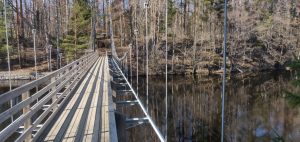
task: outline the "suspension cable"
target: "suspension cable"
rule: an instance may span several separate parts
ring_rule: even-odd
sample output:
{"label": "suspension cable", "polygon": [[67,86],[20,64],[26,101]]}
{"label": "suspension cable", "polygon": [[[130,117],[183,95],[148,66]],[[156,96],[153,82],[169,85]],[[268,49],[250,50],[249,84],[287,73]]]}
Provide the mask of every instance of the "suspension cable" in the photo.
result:
{"label": "suspension cable", "polygon": [[11,74],[10,61],[10,54],[8,40],[8,30],[7,17],[6,2],[6,0],[4,0],[4,11],[5,15],[4,13],[5,17],[5,28],[6,32],[5,30],[6,38],[6,42],[7,56],[7,60],[9,75],[9,82],[10,90],[12,90],[11,78]]}
{"label": "suspension cable", "polygon": [[[3,5],[4,3],[4,8],[5,24],[5,30],[6,42],[7,56],[7,60],[9,75],[9,83],[10,91],[12,90],[11,75],[10,60],[10,54],[8,40],[8,31],[7,16],[6,1],[7,0],[2,0],[4,1]],[[10,105],[12,109],[13,106],[13,100],[10,100]],[[11,116],[11,122],[13,122],[13,116]]]}
{"label": "suspension cable", "polygon": [[130,60],[129,58],[130,62],[129,60],[130,64],[129,62],[130,66],[130,82],[132,85],[132,45],[131,43],[130,50]]}
{"label": "suspension cable", "polygon": [[33,36],[34,50],[34,61],[35,75],[35,79],[37,80],[38,79],[37,66],[37,61],[36,46],[36,31],[34,28],[32,31]]}
{"label": "suspension cable", "polygon": [[128,58],[126,54],[125,63],[125,74],[128,80],[129,80],[128,71]]}
{"label": "suspension cable", "polygon": [[[59,22],[60,24],[59,17],[59,11],[57,7],[56,10],[56,18],[57,16],[56,21],[56,45],[57,43],[56,47],[57,45],[56,50],[57,54],[56,52],[57,55],[56,56],[57,60],[56,58],[57,64],[56,62],[57,68],[58,69],[60,69],[59,59],[60,57],[59,55],[60,49],[59,45],[60,41],[59,43],[60,35],[59,31],[60,32],[59,30],[60,26]],[[56,4],[57,4],[57,0],[56,0]],[[76,56],[76,54],[74,55]],[[78,57],[74,57],[76,58]],[[78,59],[74,59],[76,60]]]}
{"label": "suspension cable", "polygon": [[145,40],[146,56],[146,91],[147,101],[146,99],[147,103],[146,101],[147,109],[147,113],[148,111],[148,105],[149,91],[148,93],[149,89],[148,85],[149,81],[149,57],[148,53],[149,55],[148,51],[149,53],[148,48],[148,37],[147,39],[148,33],[148,3],[150,2],[146,1],[145,3],[146,13],[146,18],[145,22],[146,20],[145,26],[146,24],[145,38],[146,42]]}
{"label": "suspension cable", "polygon": [[138,34],[137,25],[137,2],[135,5],[135,40],[136,44],[135,42],[136,50],[136,78],[137,84],[136,86],[137,90],[136,88],[137,97],[139,93],[138,94],[139,82],[139,77],[138,79],[139,73],[139,62],[138,58],[139,58],[138,46],[138,42],[137,38]]}
{"label": "suspension cable", "polygon": [[227,42],[227,0],[225,0],[224,3],[224,41],[223,45],[224,43],[223,50],[223,72],[222,89],[222,114],[221,118],[222,123],[221,128],[221,142],[225,141],[224,140],[224,115],[225,99],[225,93],[226,89],[225,91],[226,83],[226,58]]}
{"label": "suspension cable", "polygon": [[164,45],[166,46],[165,53],[165,63],[166,61],[165,66],[165,93],[166,97],[165,99],[166,103],[165,105],[166,113],[166,125],[165,132],[166,130],[165,135],[165,141],[167,141],[168,125],[168,89],[167,91],[168,87],[168,77],[167,79],[168,75],[168,71],[167,67],[168,61],[168,38],[167,40],[168,36],[168,0],[165,0],[166,4],[165,2],[166,7],[165,8],[166,12],[166,16],[164,17],[166,17],[165,22],[166,22],[165,27],[166,28],[165,31],[166,44]]}

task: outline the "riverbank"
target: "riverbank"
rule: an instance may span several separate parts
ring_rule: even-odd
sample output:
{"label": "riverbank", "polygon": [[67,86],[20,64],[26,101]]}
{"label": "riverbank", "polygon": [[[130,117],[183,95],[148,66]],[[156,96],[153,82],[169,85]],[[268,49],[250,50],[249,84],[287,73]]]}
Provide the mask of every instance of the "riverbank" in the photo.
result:
{"label": "riverbank", "polygon": [[[205,43],[201,44],[198,42],[194,43],[193,39],[189,38],[179,38],[173,41],[170,37],[168,40],[168,56],[167,60],[168,74],[188,75],[189,74],[218,74],[222,73],[223,61],[222,47],[209,46]],[[292,48],[283,51],[279,50],[277,46],[267,47],[263,44],[247,43],[247,48],[237,47],[228,49],[226,61],[228,73],[240,74],[249,73],[256,73],[268,71],[288,70],[288,66],[292,63],[296,61],[299,57],[294,53],[298,53],[297,49]],[[137,60],[139,65],[138,64],[139,75],[145,74],[147,59],[146,61],[145,42],[139,38],[138,47],[137,49],[134,44],[121,47],[117,41],[116,43],[117,47],[116,49],[119,57],[122,57],[127,52],[130,56],[130,49],[131,51],[131,57],[129,56],[124,63],[128,65],[128,68],[132,68],[129,65],[131,61],[133,73],[137,70]],[[165,74],[166,61],[165,58],[165,41],[159,41],[154,43],[149,39],[148,49],[149,47],[148,58],[148,63],[149,75],[156,75]],[[139,52],[135,51],[138,49]]]}
{"label": "riverbank", "polygon": [[[11,76],[9,77],[9,73],[8,71],[4,71],[0,72],[0,80],[9,80],[10,77],[11,80],[33,80],[37,77],[35,77],[35,72],[29,69],[21,69],[19,70],[11,71]],[[38,76],[41,77],[49,74],[52,72],[38,72]]]}

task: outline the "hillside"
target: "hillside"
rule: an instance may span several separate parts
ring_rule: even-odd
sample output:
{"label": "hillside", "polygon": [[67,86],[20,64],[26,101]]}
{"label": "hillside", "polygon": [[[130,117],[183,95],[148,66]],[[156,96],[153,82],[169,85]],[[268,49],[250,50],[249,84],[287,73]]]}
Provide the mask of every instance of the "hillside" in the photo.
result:
{"label": "hillside", "polygon": [[[129,52],[130,44],[133,50],[132,57],[133,68],[135,68],[136,57],[139,57],[140,71],[144,72],[146,51],[148,47],[149,52],[150,74],[162,74],[165,69],[165,37],[167,29],[168,47],[168,66],[170,73],[179,74],[206,72],[221,72],[224,23],[224,9],[223,0],[167,0],[167,8],[164,0],[149,1],[147,9],[141,0],[131,0],[127,2],[120,0],[113,0],[108,2],[104,0],[90,2],[83,0],[75,0],[73,4],[66,1],[35,1],[30,4],[23,0],[18,1],[9,1],[7,5],[7,14],[8,36],[13,69],[33,67],[32,54],[33,37],[32,30],[36,28],[36,48],[44,54],[40,54],[43,63],[50,62],[48,48],[52,46],[53,66],[59,61],[57,54],[61,53],[63,62],[68,63],[79,58],[86,49],[101,48],[101,39],[96,38],[102,34],[114,36],[116,47],[121,57],[124,52]],[[228,53],[228,70],[234,72],[254,72],[267,70],[282,69],[288,64],[300,58],[300,0],[228,0]],[[7,57],[6,50],[4,14],[0,14],[0,21],[0,57],[1,70],[6,70]],[[106,44],[111,41],[107,38],[102,42]],[[3,11],[3,3],[1,2],[0,10]],[[136,55],[136,49],[139,49],[139,55]],[[32,12],[24,12],[25,9]],[[146,40],[149,46],[146,48]]]}
{"label": "hillside", "polygon": [[[300,53],[300,0],[284,0],[280,1],[258,0],[254,1],[244,0],[234,1],[230,0],[228,4],[229,9],[228,18],[228,68],[233,72],[253,72],[278,69],[284,69],[284,66],[293,61],[299,59]],[[221,69],[222,61],[223,33],[223,0],[177,1],[168,0],[168,57],[169,71],[177,74],[199,72],[217,72]],[[126,9],[122,12],[122,2],[113,5],[113,12],[114,34],[123,40],[123,45],[133,43],[133,50],[136,50],[136,36],[140,52],[139,59],[142,65],[145,61],[145,41],[148,40],[148,45],[150,65],[152,74],[160,74],[164,72],[165,56],[165,11],[164,6],[160,0],[149,2],[148,15],[148,21],[147,25],[148,35],[146,36],[145,8],[132,1],[130,9]],[[137,37],[134,31],[138,31]],[[144,70],[143,65],[140,70]],[[136,54],[131,57],[135,58]],[[137,52],[133,51],[134,55]]]}

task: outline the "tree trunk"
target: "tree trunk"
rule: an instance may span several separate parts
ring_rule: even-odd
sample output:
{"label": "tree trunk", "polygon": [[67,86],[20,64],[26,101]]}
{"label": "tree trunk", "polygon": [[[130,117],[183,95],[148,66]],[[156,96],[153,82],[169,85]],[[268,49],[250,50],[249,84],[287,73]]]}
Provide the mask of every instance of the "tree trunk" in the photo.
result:
{"label": "tree trunk", "polygon": [[20,26],[19,28],[20,22],[20,16],[19,9],[18,0],[14,1],[16,2],[16,8],[17,12],[16,10],[17,17],[17,21],[16,34],[17,43],[18,55],[18,59],[20,68],[22,68],[21,56],[20,45]]}

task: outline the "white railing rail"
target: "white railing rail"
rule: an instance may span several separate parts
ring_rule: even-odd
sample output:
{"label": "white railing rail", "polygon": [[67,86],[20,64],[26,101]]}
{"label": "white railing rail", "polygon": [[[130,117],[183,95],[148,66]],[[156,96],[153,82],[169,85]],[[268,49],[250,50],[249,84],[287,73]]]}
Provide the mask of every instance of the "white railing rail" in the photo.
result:
{"label": "white railing rail", "polygon": [[160,140],[162,142],[166,141],[165,140],[162,134],[159,129],[154,122],[144,106],[138,96],[129,82],[119,66],[120,64],[115,61],[114,57],[112,57],[113,63],[114,65],[121,74],[122,76],[126,82],[131,91],[135,98],[138,102],[138,103],[147,119],[155,132]]}
{"label": "white railing rail", "polygon": [[[41,78],[31,82],[5,93],[0,96],[0,106],[2,107],[7,104],[11,102],[15,102],[11,107],[7,109],[0,113],[0,124],[5,127],[0,132],[0,141],[4,141],[10,137],[15,133],[20,133],[19,137],[13,138],[17,141],[32,141],[36,140],[54,117],[64,103],[70,95],[80,80],[86,73],[91,67],[98,58],[98,54],[94,52],[85,55],[81,58],[50,74]],[[31,94],[32,90],[35,90],[33,94]],[[14,121],[9,121],[12,117]]]}

